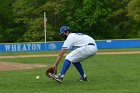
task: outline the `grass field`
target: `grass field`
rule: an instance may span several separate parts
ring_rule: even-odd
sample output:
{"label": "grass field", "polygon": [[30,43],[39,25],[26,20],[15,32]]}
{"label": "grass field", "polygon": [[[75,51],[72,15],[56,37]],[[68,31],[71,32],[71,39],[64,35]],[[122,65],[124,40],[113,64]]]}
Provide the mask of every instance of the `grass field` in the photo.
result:
{"label": "grass field", "polygon": [[[90,81],[88,82],[80,82],[76,80],[79,78],[79,74],[76,70],[72,64],[70,68],[68,71],[62,84],[58,84],[58,83],[50,79],[45,76],[45,72],[46,68],[33,69],[27,70],[4,71],[0,71],[0,93],[140,93],[140,54],[128,54],[124,55],[97,55],[84,61],[82,64],[85,71]],[[0,61],[13,62],[19,63],[36,64],[45,64],[52,65],[55,60],[56,57],[43,57],[39,58],[22,58],[4,59],[0,59]],[[140,51],[140,49],[114,49],[110,50],[99,50],[99,52],[106,51]],[[39,74],[40,78],[41,79],[37,80],[36,81],[35,77]],[[4,55],[18,55],[18,53],[13,53],[15,54],[1,54]],[[62,62],[61,62],[58,69],[60,70],[62,66]],[[49,53],[55,53],[53,52],[46,52]],[[58,51],[54,52],[58,54]],[[27,53],[22,53],[25,54],[29,54]]]}

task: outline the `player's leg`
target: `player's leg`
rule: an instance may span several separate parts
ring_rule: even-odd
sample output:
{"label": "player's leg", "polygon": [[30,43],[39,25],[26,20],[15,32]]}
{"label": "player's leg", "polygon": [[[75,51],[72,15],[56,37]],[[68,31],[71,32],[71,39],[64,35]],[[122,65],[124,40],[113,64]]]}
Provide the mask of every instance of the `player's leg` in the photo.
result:
{"label": "player's leg", "polygon": [[86,81],[87,81],[87,77],[84,72],[82,65],[80,62],[76,62],[72,64],[76,67],[76,68],[80,74],[81,76],[81,80]]}
{"label": "player's leg", "polygon": [[95,55],[96,54],[96,50],[94,46],[84,46],[80,48],[78,48],[74,50],[66,56],[66,59],[70,60],[72,62],[81,62],[86,59],[90,57]]}
{"label": "player's leg", "polygon": [[[75,62],[80,62],[92,55],[94,55],[96,53],[96,49],[94,52],[93,48],[94,50],[94,47],[91,47],[89,50],[89,47],[85,47],[87,46],[80,48],[79,48],[73,51],[66,56],[62,69],[59,75],[60,76],[52,76],[52,78],[56,80],[56,81],[60,83],[63,81],[61,79],[63,78],[66,72],[70,66],[71,62],[77,63]],[[85,71],[80,70],[82,69],[82,65],[78,63],[76,64],[76,68],[79,68],[76,70],[78,70],[80,74],[81,72],[82,77],[84,72]]]}
{"label": "player's leg", "polygon": [[81,79],[84,81],[87,81],[87,78],[82,67],[81,63],[80,62],[92,56],[96,53],[96,48],[95,50],[93,46],[84,46],[86,47],[82,47],[75,50],[71,52],[71,53],[67,55],[66,59],[69,59],[73,64],[76,68],[80,74],[81,75]]}
{"label": "player's leg", "polygon": [[66,72],[69,68],[71,64],[71,61],[70,61],[66,59],[65,59],[62,69],[59,75],[59,77],[63,78]]}

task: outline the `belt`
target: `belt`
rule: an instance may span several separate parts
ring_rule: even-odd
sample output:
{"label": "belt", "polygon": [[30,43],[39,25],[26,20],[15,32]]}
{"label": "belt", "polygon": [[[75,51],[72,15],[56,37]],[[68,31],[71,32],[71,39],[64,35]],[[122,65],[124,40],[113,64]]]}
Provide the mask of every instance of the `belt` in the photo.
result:
{"label": "belt", "polygon": [[[95,46],[95,44],[93,43],[89,43],[86,45],[91,45]],[[82,47],[84,46],[75,46],[73,47],[78,48]]]}
{"label": "belt", "polygon": [[88,43],[88,45],[94,45],[95,47],[95,44],[93,43]]}

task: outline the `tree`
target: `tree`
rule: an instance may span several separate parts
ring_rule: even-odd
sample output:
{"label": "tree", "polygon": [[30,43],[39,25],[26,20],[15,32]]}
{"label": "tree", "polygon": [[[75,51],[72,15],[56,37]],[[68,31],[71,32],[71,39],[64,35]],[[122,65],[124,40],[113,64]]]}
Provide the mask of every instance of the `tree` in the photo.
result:
{"label": "tree", "polygon": [[15,24],[13,20],[13,16],[12,7],[13,0],[1,0],[0,9],[0,42],[14,42],[18,37],[17,35],[16,37],[15,31],[16,33],[16,28]]}
{"label": "tree", "polygon": [[[77,9],[77,11],[75,13],[75,18],[71,23],[71,24],[75,30],[79,30],[84,33],[89,34],[92,36],[93,36],[97,39],[98,38],[102,38],[102,35],[104,35],[106,30],[104,29],[107,24],[106,19],[107,15],[112,11],[109,8],[105,7],[105,3],[104,0],[84,0],[83,3],[82,7],[83,6],[84,7]],[[75,21],[77,22],[74,22]]]}
{"label": "tree", "polygon": [[139,21],[140,21],[140,0],[131,0],[128,4],[128,15],[131,16],[134,20]]}
{"label": "tree", "polygon": [[[116,0],[93,0],[84,0],[83,3],[82,8],[78,9],[77,10],[75,13],[76,22],[72,21],[71,24],[73,27],[79,30],[81,30],[81,32],[88,34],[92,36],[97,39],[109,39],[122,38],[126,38],[135,37],[136,33],[137,34],[135,30],[132,29],[134,29],[133,24],[133,22],[130,17],[127,16],[127,9],[126,7],[129,1],[130,0],[124,0],[120,1]],[[77,25],[78,23],[78,27]]]}
{"label": "tree", "polygon": [[105,39],[132,38],[139,37],[140,35],[137,35],[140,28],[140,15],[139,11],[140,9],[139,0],[1,0],[0,9],[0,42],[33,42],[44,41],[43,15],[44,11],[46,12],[48,20],[47,25],[47,41],[62,40],[58,34],[59,32],[59,28],[64,25],[69,25],[71,29],[75,32],[81,32],[90,35],[96,39]]}
{"label": "tree", "polygon": [[40,1],[40,2],[37,0],[16,0],[15,3],[13,3],[14,20],[17,24],[19,24],[18,26],[22,28],[20,31],[22,32],[22,37],[19,39],[18,40],[19,42],[23,41],[22,42],[24,41],[25,42],[29,41],[27,42],[40,41],[42,40],[44,35],[43,28],[43,13],[39,14],[41,13],[38,13],[37,8],[38,10],[39,5],[42,5],[40,4],[44,2],[41,0]]}
{"label": "tree", "polygon": [[128,10],[128,16],[130,16],[132,18],[133,22],[133,30],[135,30],[136,34],[135,36],[138,37],[140,37],[140,25],[139,27],[140,23],[140,1],[138,0],[131,0],[128,4],[127,8]]}

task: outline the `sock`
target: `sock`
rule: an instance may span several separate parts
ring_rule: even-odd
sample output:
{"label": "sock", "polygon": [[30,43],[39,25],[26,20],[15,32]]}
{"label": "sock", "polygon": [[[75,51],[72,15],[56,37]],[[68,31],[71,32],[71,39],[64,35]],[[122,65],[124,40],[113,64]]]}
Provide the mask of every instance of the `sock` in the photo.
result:
{"label": "sock", "polygon": [[86,76],[84,73],[84,71],[80,62],[75,62],[77,63],[73,63],[73,64],[76,68],[82,77],[83,78],[87,77]]}
{"label": "sock", "polygon": [[71,63],[72,62],[66,59],[64,62],[62,69],[59,75],[62,79],[63,78],[66,72],[70,66]]}

